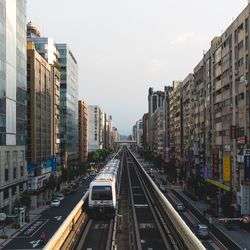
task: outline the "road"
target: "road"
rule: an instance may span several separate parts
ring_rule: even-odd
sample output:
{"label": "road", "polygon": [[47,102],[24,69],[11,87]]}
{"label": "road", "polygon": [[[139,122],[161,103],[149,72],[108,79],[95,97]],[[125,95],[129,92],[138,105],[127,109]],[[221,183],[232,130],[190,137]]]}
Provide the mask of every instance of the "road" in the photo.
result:
{"label": "road", "polygon": [[39,240],[41,232],[46,232],[46,237],[45,242],[46,244],[66,218],[83,196],[85,192],[88,188],[91,181],[93,177],[89,177],[89,178],[85,180],[83,184],[80,186],[76,192],[65,197],[60,206],[58,207],[49,208],[42,212],[39,218],[31,223],[25,230],[21,231],[17,236],[6,245],[3,249],[40,249],[43,247]]}

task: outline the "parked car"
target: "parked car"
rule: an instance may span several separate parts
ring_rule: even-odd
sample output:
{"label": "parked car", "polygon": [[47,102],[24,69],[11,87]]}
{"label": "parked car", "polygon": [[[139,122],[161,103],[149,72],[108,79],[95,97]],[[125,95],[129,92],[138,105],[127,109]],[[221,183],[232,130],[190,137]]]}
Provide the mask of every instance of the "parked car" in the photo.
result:
{"label": "parked car", "polygon": [[195,233],[198,238],[208,238],[209,234],[208,226],[204,224],[197,224],[195,227]]}
{"label": "parked car", "polygon": [[55,199],[51,201],[51,207],[59,207],[61,203],[61,201],[57,199]]}
{"label": "parked car", "polygon": [[57,194],[55,197],[55,199],[62,201],[64,199],[64,195],[62,194]]}
{"label": "parked car", "polygon": [[179,211],[185,211],[186,209],[185,205],[183,203],[179,202],[175,205],[176,210]]}

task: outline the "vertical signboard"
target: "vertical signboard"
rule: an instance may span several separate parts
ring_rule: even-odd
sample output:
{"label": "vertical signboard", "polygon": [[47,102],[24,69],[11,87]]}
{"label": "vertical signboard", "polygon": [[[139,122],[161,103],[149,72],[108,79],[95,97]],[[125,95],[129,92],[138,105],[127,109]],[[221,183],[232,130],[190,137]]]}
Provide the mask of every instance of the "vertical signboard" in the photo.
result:
{"label": "vertical signboard", "polygon": [[212,171],[213,179],[217,179],[218,181],[219,177],[219,149],[213,149],[213,164],[212,168],[213,166]]}
{"label": "vertical signboard", "polygon": [[166,146],[165,153],[165,162],[168,163],[170,162],[170,149],[167,147]]}
{"label": "vertical signboard", "polygon": [[244,215],[249,215],[250,213],[250,186],[245,185],[241,185],[241,214]]}
{"label": "vertical signboard", "polygon": [[223,159],[223,181],[225,182],[229,182],[230,180],[230,169],[231,157],[229,156],[224,156]]}
{"label": "vertical signboard", "polygon": [[250,184],[250,149],[245,149],[244,152],[244,179],[245,183],[246,183]]}

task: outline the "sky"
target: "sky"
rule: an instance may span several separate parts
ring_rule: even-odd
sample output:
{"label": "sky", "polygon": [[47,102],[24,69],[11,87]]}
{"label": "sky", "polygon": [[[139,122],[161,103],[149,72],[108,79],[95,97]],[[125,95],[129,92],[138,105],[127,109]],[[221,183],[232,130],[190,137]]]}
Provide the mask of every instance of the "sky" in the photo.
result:
{"label": "sky", "polygon": [[132,127],[147,111],[147,102],[148,88],[152,87],[156,90],[163,90],[165,85],[171,85],[173,80],[182,80],[189,74],[202,58],[203,52],[209,49],[212,38],[222,34],[223,32],[247,5],[247,0],[105,0],[28,0],[27,21],[32,21],[40,27],[44,36],[54,38],[57,43],[67,43],[72,51],[78,63],[79,79],[79,99],[86,101],[90,105],[99,105],[104,112],[113,117],[113,125],[117,127],[120,134],[128,135],[132,133]]}

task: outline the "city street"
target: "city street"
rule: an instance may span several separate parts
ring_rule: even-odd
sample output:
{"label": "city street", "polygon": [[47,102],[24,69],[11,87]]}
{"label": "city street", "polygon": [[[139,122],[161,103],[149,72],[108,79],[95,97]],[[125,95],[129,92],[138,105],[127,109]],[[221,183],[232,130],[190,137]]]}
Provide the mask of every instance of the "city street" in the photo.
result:
{"label": "city street", "polygon": [[42,248],[40,241],[40,236],[41,232],[45,232],[46,236],[45,243],[49,241],[49,240],[57,230],[82,197],[88,188],[91,181],[93,177],[88,177],[90,178],[86,179],[76,192],[65,197],[60,206],[46,209],[37,220],[33,221],[30,225],[23,230],[21,230],[19,234],[12,240],[6,245],[5,245],[3,249],[35,249]]}

